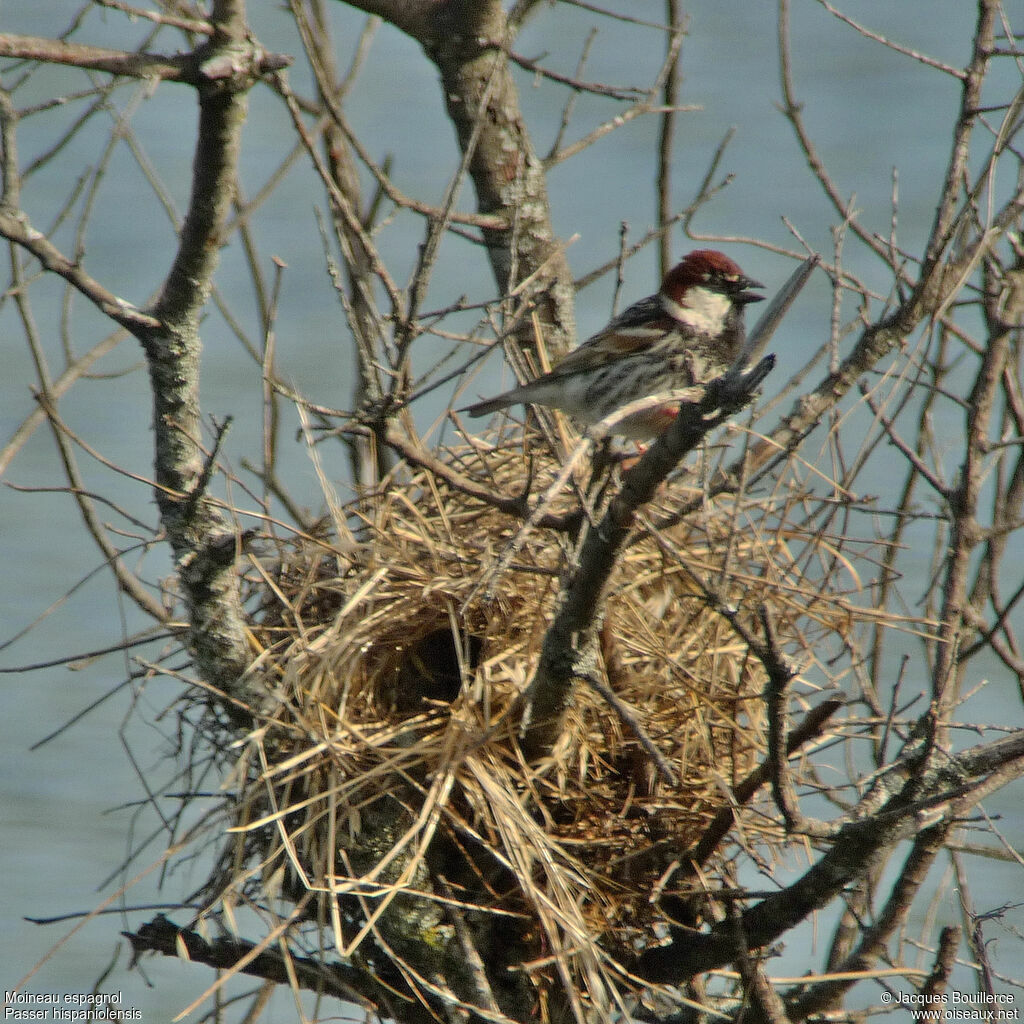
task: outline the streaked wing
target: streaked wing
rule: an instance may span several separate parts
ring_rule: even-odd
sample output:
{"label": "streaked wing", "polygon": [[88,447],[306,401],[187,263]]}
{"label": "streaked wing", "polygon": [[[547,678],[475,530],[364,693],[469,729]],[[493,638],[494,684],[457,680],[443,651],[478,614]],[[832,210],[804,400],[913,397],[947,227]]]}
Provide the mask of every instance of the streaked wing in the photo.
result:
{"label": "streaked wing", "polygon": [[659,296],[652,295],[633,304],[615,318],[604,328],[589,338],[558,363],[552,370],[550,376],[556,377],[586,369],[595,369],[633,353],[639,352],[649,347],[652,341],[662,336],[674,326],[675,322],[664,313]]}
{"label": "streaked wing", "polygon": [[666,316],[659,294],[653,294],[635,302],[610,321],[608,325],[593,337],[597,337],[609,331],[628,331],[634,328],[648,326],[654,321],[666,320]]}

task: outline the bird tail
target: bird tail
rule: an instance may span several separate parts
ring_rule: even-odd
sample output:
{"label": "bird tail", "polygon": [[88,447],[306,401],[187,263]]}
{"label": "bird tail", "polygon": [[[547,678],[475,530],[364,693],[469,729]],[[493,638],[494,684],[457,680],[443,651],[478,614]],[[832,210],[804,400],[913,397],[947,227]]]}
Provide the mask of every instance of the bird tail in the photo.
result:
{"label": "bird tail", "polygon": [[516,403],[515,391],[504,393],[490,399],[484,400],[464,408],[457,410],[473,417],[480,417],[505,408]]}

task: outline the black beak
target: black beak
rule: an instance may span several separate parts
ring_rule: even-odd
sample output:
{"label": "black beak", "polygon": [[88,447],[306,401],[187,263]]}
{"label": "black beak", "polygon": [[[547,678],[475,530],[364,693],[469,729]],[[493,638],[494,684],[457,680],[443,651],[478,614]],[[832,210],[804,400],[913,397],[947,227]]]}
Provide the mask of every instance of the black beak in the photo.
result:
{"label": "black beak", "polygon": [[742,305],[748,304],[764,300],[765,296],[746,290],[750,288],[764,288],[764,285],[752,279],[743,277],[737,282],[739,289],[732,297],[734,303]]}

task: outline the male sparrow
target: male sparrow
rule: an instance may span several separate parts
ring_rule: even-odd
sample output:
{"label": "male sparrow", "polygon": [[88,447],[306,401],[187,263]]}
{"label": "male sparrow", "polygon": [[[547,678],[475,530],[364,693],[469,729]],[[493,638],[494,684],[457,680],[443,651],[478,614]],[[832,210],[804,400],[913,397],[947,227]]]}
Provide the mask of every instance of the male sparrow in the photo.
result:
{"label": "male sparrow", "polygon": [[684,401],[700,399],[686,395],[684,390],[708,383],[727,372],[739,355],[745,339],[744,306],[765,298],[746,289],[764,286],[744,275],[736,263],[719,251],[702,249],[692,252],[667,273],[658,292],[635,303],[561,360],[551,371],[530,382],[463,409],[474,418],[523,402],[555,407],[585,424],[593,424],[637,399],[672,392],[672,400],[626,416],[612,427],[610,431],[638,441],[656,437],[669,426]]}

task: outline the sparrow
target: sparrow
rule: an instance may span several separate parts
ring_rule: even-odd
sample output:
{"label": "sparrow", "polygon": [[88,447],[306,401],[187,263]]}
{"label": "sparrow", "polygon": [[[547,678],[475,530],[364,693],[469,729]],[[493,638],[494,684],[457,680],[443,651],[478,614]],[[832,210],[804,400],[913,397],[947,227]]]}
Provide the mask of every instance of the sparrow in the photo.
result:
{"label": "sparrow", "polygon": [[610,431],[633,440],[645,441],[657,436],[668,427],[685,401],[699,401],[703,385],[723,375],[738,358],[745,340],[744,307],[765,297],[747,289],[765,287],[744,274],[734,261],[716,250],[702,249],[690,253],[667,273],[658,292],[633,304],[561,360],[550,371],[532,381],[460,410],[475,418],[524,402],[556,408],[587,425],[596,423],[635,400],[670,392],[673,399],[622,418]]}

